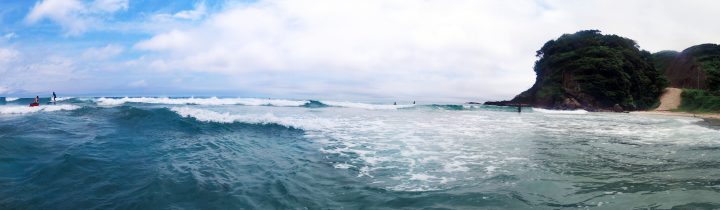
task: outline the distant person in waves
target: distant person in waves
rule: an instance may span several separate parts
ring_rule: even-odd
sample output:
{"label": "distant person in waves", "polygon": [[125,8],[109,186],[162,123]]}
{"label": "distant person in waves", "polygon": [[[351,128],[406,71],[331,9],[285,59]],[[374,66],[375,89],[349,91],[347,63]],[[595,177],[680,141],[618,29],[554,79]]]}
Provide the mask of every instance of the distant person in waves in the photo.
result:
{"label": "distant person in waves", "polygon": [[33,102],[33,103],[30,104],[31,107],[38,106],[39,106],[39,96],[36,96]]}
{"label": "distant person in waves", "polygon": [[54,105],[56,103],[56,99],[57,97],[55,92],[52,93],[53,98],[54,99],[52,100]]}
{"label": "distant person in waves", "polygon": [[393,105],[397,105],[396,101],[395,103],[394,101]]}

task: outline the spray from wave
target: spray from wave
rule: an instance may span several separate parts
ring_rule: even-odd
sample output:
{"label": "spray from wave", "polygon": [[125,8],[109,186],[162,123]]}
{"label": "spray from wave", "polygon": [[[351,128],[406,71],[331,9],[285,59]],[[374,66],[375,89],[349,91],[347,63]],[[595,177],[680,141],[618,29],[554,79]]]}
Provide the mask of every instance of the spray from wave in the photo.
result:
{"label": "spray from wave", "polygon": [[0,114],[24,114],[40,112],[46,112],[61,111],[65,110],[67,111],[82,108],[79,106],[67,104],[61,104],[63,105],[39,106],[41,107],[18,106],[0,106]]}

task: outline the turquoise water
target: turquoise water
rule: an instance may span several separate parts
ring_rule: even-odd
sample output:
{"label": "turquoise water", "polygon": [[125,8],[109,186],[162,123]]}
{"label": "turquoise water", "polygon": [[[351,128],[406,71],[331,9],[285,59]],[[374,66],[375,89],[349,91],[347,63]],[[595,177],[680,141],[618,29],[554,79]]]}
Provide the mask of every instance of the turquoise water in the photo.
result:
{"label": "turquoise water", "polygon": [[62,98],[57,104],[31,108],[25,106],[33,99],[10,99],[0,106],[0,209],[399,209],[673,209],[720,209],[720,131],[698,124],[698,119],[624,114],[550,111],[537,109],[518,114],[515,109],[489,106],[400,104],[396,106],[355,102],[222,98]]}

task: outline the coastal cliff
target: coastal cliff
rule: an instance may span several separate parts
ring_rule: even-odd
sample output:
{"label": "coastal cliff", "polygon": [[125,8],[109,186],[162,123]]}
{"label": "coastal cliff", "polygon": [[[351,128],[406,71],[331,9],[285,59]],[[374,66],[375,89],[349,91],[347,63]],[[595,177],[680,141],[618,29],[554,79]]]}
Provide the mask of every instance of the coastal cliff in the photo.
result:
{"label": "coastal cliff", "polygon": [[652,54],[639,48],[636,42],[630,39],[614,35],[603,35],[599,30],[587,30],[571,34],[565,34],[557,39],[546,42],[536,55],[538,59],[535,64],[536,81],[532,87],[518,95],[510,101],[486,102],[486,104],[497,105],[526,104],[536,107],[551,109],[583,109],[591,111],[609,111],[642,110],[652,108],[658,104],[658,99],[668,82],[655,67]]}

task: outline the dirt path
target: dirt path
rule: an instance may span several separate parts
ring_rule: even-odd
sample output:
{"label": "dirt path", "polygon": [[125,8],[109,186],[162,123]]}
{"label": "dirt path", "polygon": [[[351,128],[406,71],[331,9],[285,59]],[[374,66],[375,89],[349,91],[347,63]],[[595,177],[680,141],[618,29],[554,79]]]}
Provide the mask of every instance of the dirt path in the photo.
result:
{"label": "dirt path", "polygon": [[720,122],[720,114],[716,113],[695,113],[679,112],[671,111],[678,108],[681,102],[681,97],[682,89],[674,88],[666,88],[664,94],[661,96],[660,101],[661,103],[659,107],[652,111],[647,111],[633,112],[631,113],[638,114],[663,115],[670,116],[696,117],[707,119],[714,119],[714,122]]}
{"label": "dirt path", "polygon": [[668,111],[676,109],[679,107],[681,101],[681,97],[682,89],[676,88],[666,88],[664,94],[661,96],[660,101],[661,103],[659,107],[654,110],[656,111]]}

